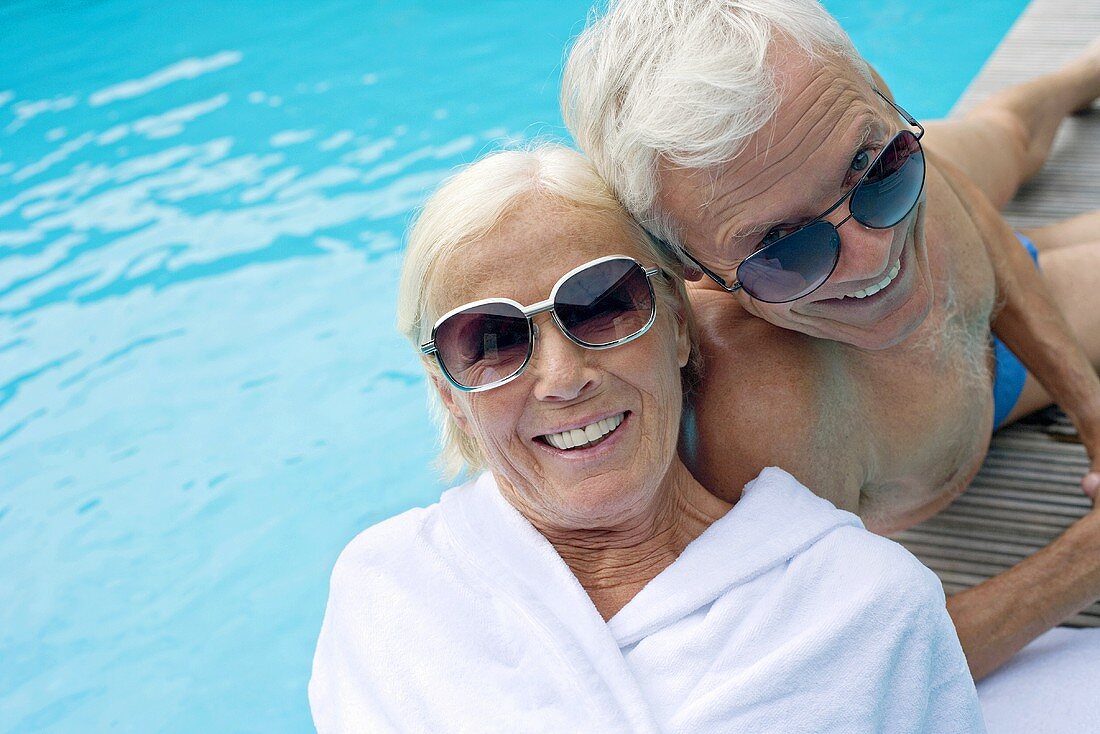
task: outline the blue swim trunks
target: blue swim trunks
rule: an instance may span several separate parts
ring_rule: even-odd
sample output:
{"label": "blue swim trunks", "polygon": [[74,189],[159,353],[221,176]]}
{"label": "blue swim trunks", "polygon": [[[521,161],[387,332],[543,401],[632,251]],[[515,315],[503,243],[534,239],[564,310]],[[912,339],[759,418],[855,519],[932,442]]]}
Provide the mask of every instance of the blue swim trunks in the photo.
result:
{"label": "blue swim trunks", "polygon": [[[994,410],[994,429],[999,428],[1017,403],[1024,386],[1027,372],[1024,366],[1013,352],[1009,350],[1001,340],[994,336],[993,340],[995,355],[995,370],[993,386]],[[1034,243],[1018,232],[1018,239],[1038,266],[1038,251]]]}

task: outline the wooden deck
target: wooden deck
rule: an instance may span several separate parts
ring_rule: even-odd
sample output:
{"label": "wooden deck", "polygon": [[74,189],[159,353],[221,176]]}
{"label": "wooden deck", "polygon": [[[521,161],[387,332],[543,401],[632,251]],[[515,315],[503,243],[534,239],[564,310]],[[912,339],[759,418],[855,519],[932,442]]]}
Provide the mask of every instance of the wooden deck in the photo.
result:
{"label": "wooden deck", "polygon": [[[1003,571],[1050,542],[1091,507],[1078,485],[1089,464],[1070,424],[1057,409],[1051,409],[997,433],[987,459],[970,488],[942,514],[895,537],[938,574],[948,594],[959,592]],[[957,113],[996,90],[1058,67],[1100,35],[1100,0],[1033,0],[956,106]],[[1062,127],[1046,167],[1005,210],[1007,218],[1018,227],[1036,226],[1100,208],[1100,108],[1094,106],[1090,112],[1069,119]],[[1100,601],[1066,622],[1070,626],[1100,627]]]}

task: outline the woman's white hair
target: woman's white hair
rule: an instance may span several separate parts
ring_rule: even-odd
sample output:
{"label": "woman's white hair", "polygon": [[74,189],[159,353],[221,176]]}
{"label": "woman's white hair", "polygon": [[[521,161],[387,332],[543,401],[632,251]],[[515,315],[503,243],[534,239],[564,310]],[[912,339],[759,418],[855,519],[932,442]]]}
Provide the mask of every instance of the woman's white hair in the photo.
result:
{"label": "woman's white hair", "polygon": [[746,139],[767,124],[780,104],[774,70],[769,65],[769,46],[778,36],[789,40],[811,57],[830,53],[849,60],[869,79],[870,71],[841,27],[816,0],[609,0],[605,13],[595,14],[572,48],[565,69],[561,101],[567,127],[630,212],[658,237],[678,246],[676,227],[657,208],[659,165],[663,162],[681,168],[704,169],[728,162],[737,155]]}
{"label": "woman's white hair", "polygon": [[[671,273],[679,273],[679,263],[673,254],[661,248],[632,217],[628,214],[589,161],[579,153],[559,145],[541,144],[527,150],[504,151],[490,154],[451,177],[426,201],[410,230],[398,291],[397,327],[420,353],[419,346],[430,339],[430,330],[441,311],[434,298],[436,278],[444,276],[443,268],[461,248],[473,245],[501,224],[512,211],[535,196],[564,204],[583,207],[621,222],[646,264],[656,264]],[[441,447],[439,466],[450,479],[465,469],[476,471],[486,468],[484,458],[475,440],[465,433],[446,409],[433,386],[429,385],[432,413],[440,431]],[[692,359],[684,373],[685,393],[694,384],[699,368],[694,326],[681,278],[654,278],[652,282],[659,302],[671,307],[684,320],[692,342]],[[444,379],[434,358],[421,355],[422,363],[431,377]]]}

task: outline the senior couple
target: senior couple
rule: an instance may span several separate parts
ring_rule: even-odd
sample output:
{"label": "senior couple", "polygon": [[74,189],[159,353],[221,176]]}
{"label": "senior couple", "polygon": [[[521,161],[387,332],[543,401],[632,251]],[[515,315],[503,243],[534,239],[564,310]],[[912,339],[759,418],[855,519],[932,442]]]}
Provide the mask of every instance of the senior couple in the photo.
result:
{"label": "senior couple", "polygon": [[[1055,399],[1070,413],[1095,464],[1100,454],[1100,386],[1095,373],[1098,307],[1096,230],[1084,219],[1017,235],[996,211],[1042,163],[1061,118],[1100,97],[1100,47],[1053,74],[1007,91],[960,120],[924,125],[904,111],[820,5],[810,0],[619,0],[589,26],[571,50],[562,98],[567,123],[591,162],[560,146],[490,155],[445,183],[425,205],[410,234],[399,297],[398,324],[422,356],[439,412],[445,464],[475,476],[428,508],[409,511],[362,532],[337,562],[309,689],[319,731],[691,731],[906,732],[983,730],[973,683],[1041,632],[1100,595],[1100,518],[1091,513],[1022,566],[946,602],[937,579],[901,547],[871,532],[905,527],[937,512],[965,487],[979,465],[993,428]],[[1089,473],[1082,488],[1094,495],[1100,477]]]}

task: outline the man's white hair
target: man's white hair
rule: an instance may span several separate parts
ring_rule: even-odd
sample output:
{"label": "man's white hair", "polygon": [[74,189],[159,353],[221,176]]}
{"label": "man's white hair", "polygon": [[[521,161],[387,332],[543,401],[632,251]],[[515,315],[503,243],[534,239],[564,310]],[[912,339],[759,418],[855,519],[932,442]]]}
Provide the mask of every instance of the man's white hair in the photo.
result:
{"label": "man's white hair", "polygon": [[[623,208],[589,161],[578,152],[559,145],[540,144],[528,149],[495,152],[464,168],[440,186],[425,203],[411,227],[398,289],[397,328],[417,348],[429,339],[432,326],[442,311],[436,297],[440,278],[460,277],[447,268],[464,248],[475,246],[518,209],[535,198],[589,209],[594,217],[604,217],[621,224],[631,242],[647,265],[654,264],[671,273],[680,270],[674,254],[660,247]],[[486,468],[484,455],[474,438],[464,432],[442,403],[433,386],[429,385],[431,409],[440,432],[440,469],[451,479],[464,469],[473,472]],[[691,340],[691,358],[682,375],[685,392],[691,389],[699,374],[699,358],[693,320],[681,278],[656,278],[651,281],[659,303],[682,318]],[[431,377],[444,378],[435,359],[420,354],[421,362]]]}
{"label": "man's white hair", "polygon": [[777,82],[769,61],[770,44],[777,38],[789,39],[811,57],[828,54],[849,60],[869,79],[870,71],[841,27],[816,0],[609,0],[605,13],[595,13],[570,52],[564,75],[561,103],[567,127],[630,212],[658,237],[678,246],[676,227],[657,208],[659,164],[701,170],[729,162],[739,153],[746,139],[770,121],[780,103]]}

